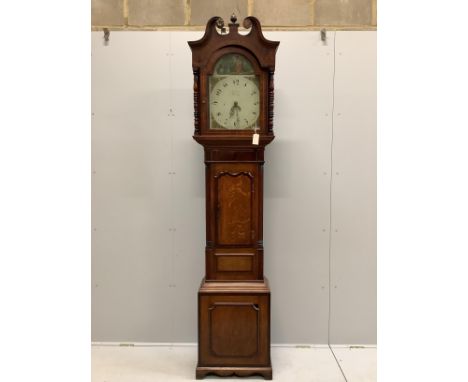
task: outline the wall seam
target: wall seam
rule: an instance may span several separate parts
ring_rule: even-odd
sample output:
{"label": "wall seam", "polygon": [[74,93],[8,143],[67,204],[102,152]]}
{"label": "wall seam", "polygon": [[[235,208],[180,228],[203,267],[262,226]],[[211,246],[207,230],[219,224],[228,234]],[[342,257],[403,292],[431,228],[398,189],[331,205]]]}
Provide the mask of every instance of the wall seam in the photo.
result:
{"label": "wall seam", "polygon": [[[172,58],[173,54],[172,43],[172,33],[169,33],[169,40],[167,56],[168,57],[169,75],[169,108],[168,112],[170,131],[170,170],[169,175],[170,179],[171,201],[170,233],[171,237],[171,251],[170,255],[171,261],[171,284],[169,285],[171,294],[175,294],[176,282],[175,259],[175,241],[176,237],[175,216],[175,186],[174,177],[176,174],[174,163],[174,129],[173,82]],[[175,304],[176,298],[171,298],[171,328],[170,337],[174,343],[175,331]]]}
{"label": "wall seam", "polygon": [[377,0],[372,0],[371,3],[371,24],[372,26],[376,26],[377,24]]}
{"label": "wall seam", "polygon": [[247,3],[247,14],[248,16],[252,16],[253,14],[254,4],[254,0],[248,0]]}
{"label": "wall seam", "polygon": [[333,154],[334,132],[334,124],[335,102],[335,86],[336,64],[336,33],[335,31],[333,41],[333,65],[332,88],[332,99],[331,122],[331,130],[330,153],[330,168],[329,191],[329,223],[328,262],[328,316],[327,337],[327,341],[328,345],[330,344],[331,320],[331,300],[332,302],[331,293],[332,287],[331,282],[332,278],[331,277],[331,267],[332,263],[331,258],[332,250],[332,231],[333,227],[332,210],[333,204],[332,202],[333,198],[333,194],[332,190],[333,186]]}
{"label": "wall seam", "polygon": [[[121,30],[130,31],[204,31],[207,26],[201,25],[143,25],[143,26],[134,24],[122,25],[110,25],[104,24],[102,25],[95,25],[91,26],[91,31],[102,31],[103,28],[107,28],[111,31],[123,31]],[[291,26],[286,25],[268,26],[262,26],[262,31],[318,31],[325,27],[329,31],[376,31],[378,27],[370,25],[338,25],[332,24],[328,25],[322,24],[324,25],[313,25]]]}
{"label": "wall seam", "polygon": [[128,26],[129,6],[128,1],[130,0],[123,0],[123,9],[124,25],[127,26]]}
{"label": "wall seam", "polygon": [[310,4],[309,2],[310,8],[309,12],[310,20],[310,25],[315,25],[315,6],[316,0],[310,0]]}
{"label": "wall seam", "polygon": [[328,291],[328,319],[327,342],[329,350],[330,350],[345,381],[348,382],[345,374],[330,344],[331,322],[331,315],[332,311],[331,307],[332,297],[332,270],[332,241],[333,219],[332,220],[333,212],[333,168],[334,170],[333,161],[334,131],[335,100],[335,89],[336,67],[336,45],[337,33],[334,31],[333,46],[333,66],[332,89],[332,100],[331,123],[330,161],[330,171],[329,194],[329,247],[328,282],[329,286]]}
{"label": "wall seam", "polygon": [[184,13],[185,17],[184,24],[185,26],[189,26],[190,25],[191,13],[191,0],[185,0],[184,3]]}

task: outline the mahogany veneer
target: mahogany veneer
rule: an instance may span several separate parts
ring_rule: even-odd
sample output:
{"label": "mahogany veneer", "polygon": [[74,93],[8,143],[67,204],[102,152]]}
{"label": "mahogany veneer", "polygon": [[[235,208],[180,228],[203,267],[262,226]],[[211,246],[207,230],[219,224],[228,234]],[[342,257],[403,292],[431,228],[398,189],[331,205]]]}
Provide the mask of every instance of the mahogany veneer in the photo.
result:
{"label": "mahogany veneer", "polygon": [[[194,112],[195,126],[194,139],[203,146],[205,151],[206,213],[206,246],[205,250],[206,272],[198,293],[198,326],[199,348],[196,378],[200,379],[209,374],[246,376],[256,374],[262,375],[266,379],[272,379],[272,370],[270,356],[270,289],[263,273],[263,179],[264,147],[274,139],[273,128],[273,77],[275,65],[275,55],[279,42],[266,40],[263,36],[259,21],[253,17],[246,18],[243,25],[251,31],[246,35],[239,34],[235,16],[232,16],[228,34],[221,34],[216,30],[224,27],[224,23],[220,17],[212,17],[207,24],[205,34],[201,40],[188,42],[192,52],[192,62],[194,77]],[[240,55],[250,63],[252,72],[258,82],[259,99],[258,106],[259,115],[256,122],[260,136],[258,146],[252,143],[253,130],[248,126],[242,129],[210,129],[210,107],[209,80],[219,60],[230,54]],[[231,114],[249,106],[246,99],[233,102]]]}

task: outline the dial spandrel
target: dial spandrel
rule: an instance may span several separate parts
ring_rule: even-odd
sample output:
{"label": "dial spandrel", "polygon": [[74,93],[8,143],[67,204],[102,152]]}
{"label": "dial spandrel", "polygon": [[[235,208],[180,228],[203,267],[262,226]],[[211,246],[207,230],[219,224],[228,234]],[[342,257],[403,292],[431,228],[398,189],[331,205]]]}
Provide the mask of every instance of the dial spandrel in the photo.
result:
{"label": "dial spandrel", "polygon": [[253,129],[258,123],[260,108],[259,79],[254,73],[251,63],[243,56],[239,54],[227,54],[218,61],[215,67],[214,73],[209,79],[210,98],[209,102],[210,118],[210,129],[217,129],[240,130]]}

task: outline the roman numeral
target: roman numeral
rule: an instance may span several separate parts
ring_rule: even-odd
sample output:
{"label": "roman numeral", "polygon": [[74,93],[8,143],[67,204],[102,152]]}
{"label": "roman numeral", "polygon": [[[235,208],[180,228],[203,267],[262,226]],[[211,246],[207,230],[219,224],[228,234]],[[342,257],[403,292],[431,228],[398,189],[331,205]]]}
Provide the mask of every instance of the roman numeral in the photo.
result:
{"label": "roman numeral", "polygon": [[216,92],[216,96],[217,94],[219,96],[222,92],[221,88],[220,90],[219,88]]}

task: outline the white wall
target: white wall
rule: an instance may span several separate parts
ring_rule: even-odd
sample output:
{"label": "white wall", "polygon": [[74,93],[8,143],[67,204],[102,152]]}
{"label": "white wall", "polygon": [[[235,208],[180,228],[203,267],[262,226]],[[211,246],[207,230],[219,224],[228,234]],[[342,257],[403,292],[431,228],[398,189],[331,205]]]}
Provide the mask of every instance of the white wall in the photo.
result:
{"label": "white wall", "polygon": [[[376,32],[329,32],[326,45],[321,42],[319,32],[268,32],[266,37],[281,41],[277,56],[275,103],[275,140],[266,148],[264,233],[265,245],[265,273],[269,278],[272,290],[272,342],[278,343],[345,343],[376,343],[376,337],[376,141]],[[202,147],[193,141],[193,106],[191,56],[186,41],[200,38],[203,32],[111,32],[109,46],[104,46],[101,31],[92,34],[92,148],[93,152],[92,335],[94,341],[196,342],[196,293],[204,271],[204,168]]]}

